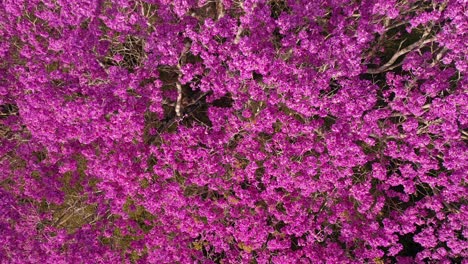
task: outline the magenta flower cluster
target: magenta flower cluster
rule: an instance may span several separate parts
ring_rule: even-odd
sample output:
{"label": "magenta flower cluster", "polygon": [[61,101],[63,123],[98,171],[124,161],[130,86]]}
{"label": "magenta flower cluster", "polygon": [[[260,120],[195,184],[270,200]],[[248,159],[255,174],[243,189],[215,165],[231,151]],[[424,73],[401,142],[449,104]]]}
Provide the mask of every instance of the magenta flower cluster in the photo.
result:
{"label": "magenta flower cluster", "polygon": [[468,263],[468,209],[466,204],[468,161],[468,2],[464,0],[316,0],[2,0],[0,10],[0,263],[389,263]]}

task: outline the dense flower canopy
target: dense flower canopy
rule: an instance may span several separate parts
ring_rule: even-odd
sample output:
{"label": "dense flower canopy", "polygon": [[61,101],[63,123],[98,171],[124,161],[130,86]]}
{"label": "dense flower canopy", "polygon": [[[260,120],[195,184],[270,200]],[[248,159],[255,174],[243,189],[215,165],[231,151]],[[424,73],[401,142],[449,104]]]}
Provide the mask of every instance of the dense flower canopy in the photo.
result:
{"label": "dense flower canopy", "polygon": [[468,256],[467,228],[468,114],[468,4],[466,0],[313,0],[2,0],[0,8],[0,263],[425,263],[463,263]]}

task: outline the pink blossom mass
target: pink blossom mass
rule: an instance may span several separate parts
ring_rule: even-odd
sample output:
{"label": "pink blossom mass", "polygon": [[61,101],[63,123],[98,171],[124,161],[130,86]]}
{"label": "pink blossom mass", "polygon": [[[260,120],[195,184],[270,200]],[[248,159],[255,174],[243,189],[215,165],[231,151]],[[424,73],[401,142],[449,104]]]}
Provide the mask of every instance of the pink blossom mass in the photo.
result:
{"label": "pink blossom mass", "polygon": [[137,263],[257,264],[320,263],[468,263],[468,182],[468,1],[462,0],[60,0],[1,0],[0,5],[0,264]]}

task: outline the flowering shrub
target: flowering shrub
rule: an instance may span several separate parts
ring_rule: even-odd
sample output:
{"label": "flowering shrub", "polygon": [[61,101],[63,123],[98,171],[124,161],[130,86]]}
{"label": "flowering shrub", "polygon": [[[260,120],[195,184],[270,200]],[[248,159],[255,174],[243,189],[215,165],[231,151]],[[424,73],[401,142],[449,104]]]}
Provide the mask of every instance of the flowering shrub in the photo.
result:
{"label": "flowering shrub", "polygon": [[466,92],[468,67],[468,3],[463,0],[288,1],[224,0],[3,0],[0,5],[0,133],[0,263],[434,263],[464,263],[468,256],[466,203],[468,160],[468,96]]}

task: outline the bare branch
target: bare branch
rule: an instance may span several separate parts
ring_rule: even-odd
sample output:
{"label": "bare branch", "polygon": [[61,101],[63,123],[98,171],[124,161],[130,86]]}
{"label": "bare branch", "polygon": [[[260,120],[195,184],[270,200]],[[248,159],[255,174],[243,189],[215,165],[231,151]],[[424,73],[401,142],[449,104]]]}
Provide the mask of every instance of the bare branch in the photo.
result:
{"label": "bare branch", "polygon": [[181,110],[182,94],[182,90],[181,85],[179,81],[177,81],[176,85],[177,89],[177,93],[178,93],[177,99],[175,107],[176,116],[179,117],[181,116]]}
{"label": "bare branch", "polygon": [[389,61],[380,67],[376,69],[369,69],[368,68],[367,73],[372,74],[376,74],[384,72],[392,69],[399,66],[397,66],[392,65],[401,57],[401,56],[418,48],[428,43],[435,41],[436,40],[435,36],[428,39],[424,39],[428,34],[427,32],[423,34],[422,38],[418,41],[395,53]]}
{"label": "bare branch", "polygon": [[[176,116],[179,117],[181,116],[181,112],[182,94],[182,88],[179,78],[176,83],[177,91],[178,94],[175,108]],[[190,42],[187,42],[184,47],[183,51],[182,51],[178,61],[177,68],[179,73],[177,74],[179,75],[178,77],[180,78],[182,73],[181,66],[183,62],[185,54],[190,50],[191,44]]]}
{"label": "bare branch", "polygon": [[218,20],[225,16],[224,6],[222,2],[223,1],[216,1],[217,17]]}
{"label": "bare branch", "polygon": [[243,28],[241,24],[238,28],[234,41],[234,44],[238,44],[240,42],[242,31],[243,33]]}
{"label": "bare branch", "polygon": [[431,62],[431,66],[435,66],[439,61],[440,63],[440,61],[448,50],[448,48],[447,47],[443,47],[440,51],[436,56],[436,57],[432,63]]}

